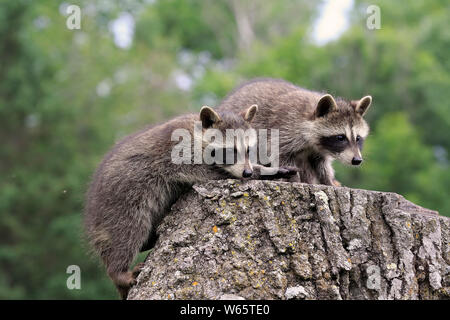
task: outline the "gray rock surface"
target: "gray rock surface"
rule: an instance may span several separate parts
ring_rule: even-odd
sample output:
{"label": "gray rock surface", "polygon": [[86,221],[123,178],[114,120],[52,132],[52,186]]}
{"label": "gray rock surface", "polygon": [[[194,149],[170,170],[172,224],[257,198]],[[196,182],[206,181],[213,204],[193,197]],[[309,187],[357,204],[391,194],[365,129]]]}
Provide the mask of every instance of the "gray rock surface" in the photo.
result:
{"label": "gray rock surface", "polygon": [[197,185],[177,202],[158,228],[159,239],[154,249],[149,253],[137,284],[129,293],[129,299],[383,299],[449,299],[450,292],[450,219],[413,204],[397,194],[345,188],[270,181],[252,181],[226,180]]}

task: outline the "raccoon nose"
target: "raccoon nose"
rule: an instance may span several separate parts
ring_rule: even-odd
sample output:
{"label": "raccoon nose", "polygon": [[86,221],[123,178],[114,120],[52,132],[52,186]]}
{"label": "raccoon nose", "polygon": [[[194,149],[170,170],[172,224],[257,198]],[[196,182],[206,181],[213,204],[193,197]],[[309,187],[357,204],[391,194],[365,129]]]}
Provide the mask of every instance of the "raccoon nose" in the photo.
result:
{"label": "raccoon nose", "polygon": [[251,171],[253,170],[248,169],[244,169],[243,173],[242,174],[242,175],[244,178],[251,177],[253,172]]}
{"label": "raccoon nose", "polygon": [[363,159],[359,157],[354,157],[351,162],[353,166],[354,165],[360,165],[362,163]]}

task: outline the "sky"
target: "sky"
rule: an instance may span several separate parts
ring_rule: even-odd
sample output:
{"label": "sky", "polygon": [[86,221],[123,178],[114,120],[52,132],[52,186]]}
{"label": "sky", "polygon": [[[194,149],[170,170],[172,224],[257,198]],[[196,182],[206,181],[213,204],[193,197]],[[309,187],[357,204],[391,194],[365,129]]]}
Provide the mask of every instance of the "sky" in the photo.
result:
{"label": "sky", "polygon": [[328,42],[336,39],[347,29],[349,24],[348,19],[348,14],[353,5],[353,0],[328,0],[325,1],[318,19],[315,24],[312,35],[314,40],[317,44],[322,45]]}
{"label": "sky", "polygon": [[109,24],[109,28],[112,33],[114,38],[114,42],[119,48],[126,49],[130,47],[132,43],[134,34],[135,22],[134,17],[130,13],[126,12],[122,12],[117,19],[114,20]]}
{"label": "sky", "polygon": [[[330,41],[337,39],[348,27],[348,13],[353,5],[353,0],[325,0],[318,19],[314,25],[312,35],[313,39],[317,44],[322,45]],[[114,42],[119,48],[126,49],[130,47],[132,43],[134,34],[135,22],[133,16],[128,13],[121,13],[118,18],[112,21],[110,25],[110,30],[114,38]]]}

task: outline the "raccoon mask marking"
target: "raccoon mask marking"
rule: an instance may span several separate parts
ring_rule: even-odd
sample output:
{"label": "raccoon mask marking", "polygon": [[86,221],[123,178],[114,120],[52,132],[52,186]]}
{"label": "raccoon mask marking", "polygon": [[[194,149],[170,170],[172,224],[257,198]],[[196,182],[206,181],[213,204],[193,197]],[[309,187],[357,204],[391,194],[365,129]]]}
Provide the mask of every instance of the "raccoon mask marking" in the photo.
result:
{"label": "raccoon mask marking", "polygon": [[341,100],[337,103],[331,95],[327,94],[320,98],[316,108],[314,121],[318,138],[318,151],[339,160],[345,164],[360,165],[363,160],[361,153],[364,141],[368,134],[369,130],[368,125],[362,117],[367,111],[371,104],[372,98],[369,96],[363,97],[361,100],[348,102]]}
{"label": "raccoon mask marking", "polygon": [[[214,164],[229,173],[233,176],[239,178],[246,178],[252,176],[253,172],[253,166],[250,160],[249,153],[250,149],[256,146],[257,141],[256,136],[256,132],[251,128],[250,124],[254,117],[258,109],[257,105],[253,105],[245,111],[239,114],[224,113],[220,114],[215,111],[211,108],[206,106],[201,109],[200,114],[203,129],[207,131],[216,130],[223,137],[228,137],[223,141],[214,141],[213,143],[203,140],[203,144],[209,144],[208,146],[211,157],[218,159]],[[229,127],[225,127],[223,123],[234,123],[233,130],[229,130]],[[208,132],[204,132],[203,137],[208,136]]]}

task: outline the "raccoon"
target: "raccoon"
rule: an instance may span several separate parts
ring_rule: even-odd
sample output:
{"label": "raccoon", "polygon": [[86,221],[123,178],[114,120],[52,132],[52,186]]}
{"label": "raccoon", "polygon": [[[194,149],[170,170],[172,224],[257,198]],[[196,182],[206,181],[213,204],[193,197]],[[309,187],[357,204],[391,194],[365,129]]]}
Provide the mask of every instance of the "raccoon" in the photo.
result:
{"label": "raccoon", "polygon": [[[149,250],[156,241],[155,228],[181,194],[189,190],[193,184],[215,179],[240,178],[264,179],[259,170],[259,165],[250,163],[247,153],[243,162],[227,163],[198,164],[192,163],[174,163],[172,153],[178,142],[173,140],[173,134],[176,129],[185,129],[193,139],[189,144],[192,158],[194,158],[195,143],[200,143],[201,152],[206,148],[203,133],[210,129],[224,132],[228,129],[249,129],[257,110],[257,106],[252,106],[242,113],[217,112],[208,107],[203,107],[199,114],[191,114],[180,116],[162,124],[151,127],[123,139],[106,155],[96,171],[87,193],[84,218],[84,227],[88,240],[96,253],[101,257],[107,272],[117,288],[122,299],[126,298],[130,287],[134,284],[143,264],[139,264],[129,272],[129,268],[139,251]],[[272,178],[287,178],[297,173],[294,168],[277,168]],[[237,148],[248,151],[249,144],[256,143],[250,139],[236,140]],[[215,143],[214,152],[222,152],[220,148],[227,149],[228,145]],[[200,135],[195,132],[195,124],[200,122]]]}
{"label": "raccoon", "polygon": [[245,83],[233,90],[219,105],[216,109],[220,111],[240,111],[243,106],[257,104],[260,111],[255,117],[252,124],[255,129],[279,129],[279,153],[281,166],[296,166],[299,170],[299,174],[290,180],[313,184],[340,185],[334,178],[334,171],[332,167],[332,160],[337,159],[345,164],[357,166],[364,162],[361,154],[364,142],[369,132],[369,126],[363,118],[370,106],[372,101],[371,96],[365,96],[359,100],[348,100],[341,98],[334,98],[328,94],[307,90],[281,79],[261,78]]}

